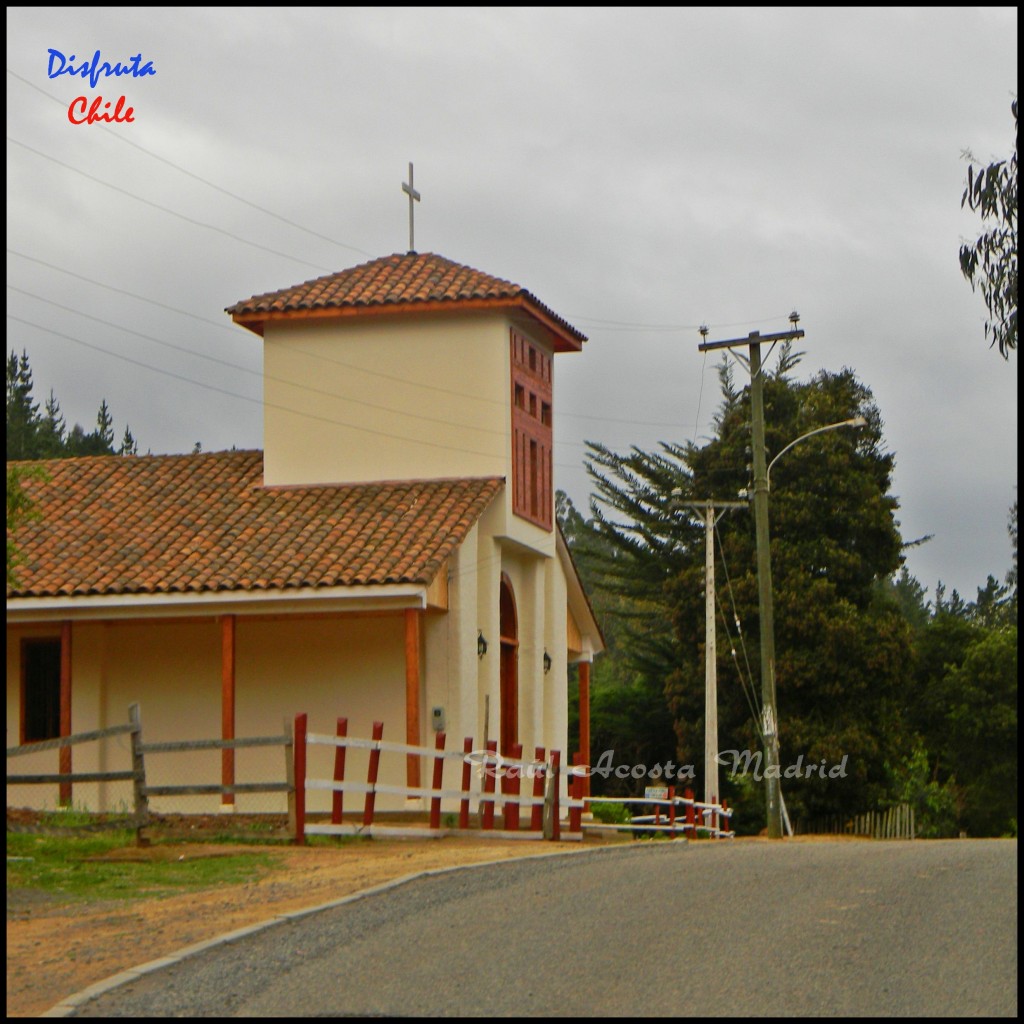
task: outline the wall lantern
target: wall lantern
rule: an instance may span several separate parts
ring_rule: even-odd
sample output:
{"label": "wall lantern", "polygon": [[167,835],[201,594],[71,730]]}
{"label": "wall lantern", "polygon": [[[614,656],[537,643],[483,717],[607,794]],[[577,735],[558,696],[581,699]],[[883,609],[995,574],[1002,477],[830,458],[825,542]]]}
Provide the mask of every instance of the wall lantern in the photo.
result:
{"label": "wall lantern", "polygon": [[486,653],[488,645],[481,631],[478,632],[477,647],[478,658],[482,659]]}
{"label": "wall lantern", "polygon": [[552,665],[552,661],[551,657],[545,649],[543,656],[543,665],[544,673],[547,674],[550,670]]}

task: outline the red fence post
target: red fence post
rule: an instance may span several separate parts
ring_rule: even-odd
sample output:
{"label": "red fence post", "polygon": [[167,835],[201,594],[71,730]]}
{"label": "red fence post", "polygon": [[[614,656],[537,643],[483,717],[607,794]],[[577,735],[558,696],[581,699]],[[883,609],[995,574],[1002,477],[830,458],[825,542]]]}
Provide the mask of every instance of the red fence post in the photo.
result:
{"label": "red fence post", "polygon": [[442,788],[443,768],[443,754],[446,736],[445,732],[441,731],[436,734],[435,748],[438,752],[434,758],[432,782],[432,788],[437,795],[431,797],[430,820],[430,829],[440,829],[440,817],[441,801],[440,792]]}
{"label": "red fence post", "polygon": [[723,812],[723,816],[722,825],[725,832],[731,831],[731,818],[727,817],[724,812],[728,811],[728,806],[727,802],[723,797],[721,804]]}
{"label": "red fence post", "polygon": [[294,734],[294,771],[296,832],[295,837],[296,845],[304,846],[306,761],[307,749],[307,714],[303,713],[296,716]]}
{"label": "red fence post", "polygon": [[[337,745],[335,754],[334,773],[334,783],[344,783],[344,777],[346,754],[346,747]],[[332,814],[331,821],[333,825],[342,823],[343,807],[343,790],[334,790],[332,801]],[[347,734],[347,718],[338,718],[336,732],[337,738],[345,738]]]}
{"label": "red fence post", "polygon": [[551,753],[551,771],[553,779],[552,824],[552,841],[560,841],[560,770],[561,756],[560,751],[554,750]]}
{"label": "red fence post", "polygon": [[[508,831],[519,831],[520,810],[518,800],[521,793],[522,765],[515,765],[504,775],[502,787],[504,794],[514,799],[505,801],[503,807],[503,828]],[[521,761],[523,754],[522,744],[517,743],[512,745],[512,756],[514,760]]]}
{"label": "red fence post", "polygon": [[[367,783],[369,787],[365,800],[363,822],[363,826],[370,826],[373,822],[375,799],[375,789],[379,768],[380,752],[379,748],[375,748],[370,751]],[[372,731],[372,740],[378,742],[382,739],[383,729],[383,722],[374,721]]]}
{"label": "red fence post", "polygon": [[496,755],[492,763],[490,755],[497,753],[497,740],[491,740],[486,743],[485,770],[483,793],[481,798],[482,810],[482,829],[491,830],[494,826],[494,810],[495,776],[498,771],[498,764]]}
{"label": "red fence post", "polygon": [[684,791],[684,800],[687,801],[685,814],[686,828],[690,829],[695,839],[696,836],[696,820],[695,807],[693,802],[694,796],[692,789],[686,788]]}
{"label": "red fence post", "polygon": [[675,791],[674,787],[668,787],[669,813],[670,835],[673,840],[676,836],[676,831],[675,827],[676,821]]}
{"label": "red fence post", "polygon": [[471,767],[469,756],[473,750],[473,739],[467,736],[464,740],[464,755],[462,773],[461,788],[463,795],[460,805],[459,822],[459,828],[464,830],[469,828],[469,798],[471,782]]}
{"label": "red fence post", "polygon": [[[581,831],[582,806],[570,806],[568,815],[569,821],[569,832],[574,833]],[[582,775],[574,773],[572,775],[571,796],[574,803],[583,799],[584,791]],[[573,756],[573,768],[577,769],[583,766],[583,752],[576,752]]]}
{"label": "red fence post", "polygon": [[[535,747],[535,761],[541,762],[535,769],[533,795],[535,799],[543,800],[544,790],[545,769],[543,764],[545,752],[545,747]],[[535,803],[532,808],[531,817],[531,831],[539,832],[543,830],[543,804]]]}

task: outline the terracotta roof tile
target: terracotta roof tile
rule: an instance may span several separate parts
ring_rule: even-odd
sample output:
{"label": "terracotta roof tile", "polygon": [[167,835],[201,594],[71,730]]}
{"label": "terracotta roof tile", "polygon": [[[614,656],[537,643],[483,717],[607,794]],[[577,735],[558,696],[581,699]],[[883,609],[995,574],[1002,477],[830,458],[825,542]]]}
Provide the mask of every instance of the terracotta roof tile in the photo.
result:
{"label": "terracotta roof tile", "polygon": [[489,275],[435,254],[408,253],[392,255],[283,289],[254,296],[227,308],[226,312],[252,326],[259,325],[259,314],[278,314],[320,310],[335,310],[442,303],[455,304],[481,300],[521,302],[550,320],[575,342],[585,342],[585,336],[552,311],[527,290],[509,281]]}
{"label": "terracotta roof tile", "polygon": [[261,451],[172,456],[76,458],[44,462],[49,481],[28,480],[24,485],[42,515],[20,527],[14,539],[23,560],[17,569],[18,585],[7,589],[8,597],[252,590],[403,583],[427,584],[504,485],[501,477],[305,487],[263,488]]}

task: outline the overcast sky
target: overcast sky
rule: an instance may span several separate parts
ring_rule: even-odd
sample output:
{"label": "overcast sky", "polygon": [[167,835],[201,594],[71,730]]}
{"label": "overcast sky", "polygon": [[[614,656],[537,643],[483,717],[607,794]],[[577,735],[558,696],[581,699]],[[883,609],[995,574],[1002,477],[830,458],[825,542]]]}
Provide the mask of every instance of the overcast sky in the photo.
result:
{"label": "overcast sky", "polygon": [[[582,354],[559,356],[556,372],[556,483],[585,508],[590,487],[582,465],[585,438],[619,449],[706,437],[719,399],[715,357],[698,353],[700,323],[713,340],[786,330],[791,309],[801,314],[802,375],[849,366],[873,390],[896,461],[894,488],[904,540],[934,533],[933,541],[907,552],[908,568],[932,593],[939,578],[971,599],[990,572],[1001,580],[1011,563],[1006,514],[1017,493],[1017,356],[1005,362],[983,337],[986,309],[958,271],[958,246],[980,232],[976,216],[959,208],[968,148],[983,162],[1008,156],[1014,143],[1010,107],[1017,83],[1017,9],[553,9],[7,8],[8,350],[28,350],[40,401],[53,389],[67,418],[91,429],[101,399],[107,398],[119,439],[127,423],[145,452],[262,447],[260,340],[232,323],[222,310],[237,300],[408,249],[407,166],[415,163],[417,247],[522,285],[590,337]],[[50,49],[69,57],[150,62],[156,74],[90,82],[68,75],[48,78]],[[134,107],[133,124],[71,124],[67,107],[81,94]]]}

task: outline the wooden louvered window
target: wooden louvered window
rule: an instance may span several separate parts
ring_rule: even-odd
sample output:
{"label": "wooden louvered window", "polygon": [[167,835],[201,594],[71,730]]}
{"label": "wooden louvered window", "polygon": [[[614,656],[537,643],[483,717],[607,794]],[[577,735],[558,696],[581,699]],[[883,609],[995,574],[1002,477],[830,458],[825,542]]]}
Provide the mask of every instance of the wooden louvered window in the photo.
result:
{"label": "wooden louvered window", "polygon": [[552,530],[554,505],[552,467],[553,434],[552,421],[552,355],[513,330],[511,334],[512,424],[513,449],[512,458],[512,496],[514,513],[548,531]]}

